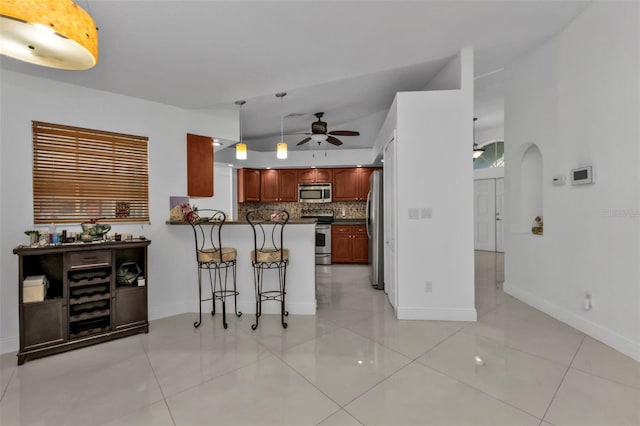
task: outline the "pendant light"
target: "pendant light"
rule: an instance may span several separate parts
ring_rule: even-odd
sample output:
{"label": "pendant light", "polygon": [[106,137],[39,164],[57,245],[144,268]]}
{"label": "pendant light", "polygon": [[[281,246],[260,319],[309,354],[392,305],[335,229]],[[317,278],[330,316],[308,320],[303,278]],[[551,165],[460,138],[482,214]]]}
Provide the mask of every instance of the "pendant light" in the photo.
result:
{"label": "pendant light", "polygon": [[7,56],[26,62],[53,68],[71,70],[84,70],[94,67],[98,61],[98,31],[91,16],[71,0],[1,0],[0,5],[0,53]]}
{"label": "pendant light", "polygon": [[283,132],[283,98],[288,94],[285,92],[281,92],[274,95],[280,99],[281,103],[281,127],[280,142],[277,143],[277,159],[286,159],[288,155],[287,149],[287,145],[284,141]]}
{"label": "pendant light", "polygon": [[240,110],[239,111],[239,143],[236,144],[236,159],[241,160],[247,160],[247,145],[242,142],[242,106],[247,102],[244,100],[239,100],[234,103],[239,106]]}
{"label": "pendant light", "polygon": [[476,116],[473,119],[473,160],[477,159],[478,158],[485,152],[485,148],[479,148],[475,140],[475,122],[478,120]]}

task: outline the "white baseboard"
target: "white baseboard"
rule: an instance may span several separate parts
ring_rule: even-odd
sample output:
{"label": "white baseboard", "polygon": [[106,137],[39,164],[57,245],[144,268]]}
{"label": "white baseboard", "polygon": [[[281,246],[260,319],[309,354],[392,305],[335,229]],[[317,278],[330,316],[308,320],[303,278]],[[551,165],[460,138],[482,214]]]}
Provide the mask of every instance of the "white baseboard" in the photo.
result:
{"label": "white baseboard", "polygon": [[591,321],[572,312],[563,307],[541,298],[525,290],[519,288],[505,281],[503,288],[504,292],[537,309],[573,327],[595,339],[640,362],[640,342],[635,342],[616,332]]}
{"label": "white baseboard", "polygon": [[13,337],[7,337],[0,339],[0,354],[3,354],[13,352],[17,352],[19,348],[19,340],[17,336]]}
{"label": "white baseboard", "polygon": [[477,321],[477,313],[475,309],[459,309],[427,308],[409,308],[397,307],[397,318],[401,320],[427,320],[450,321],[458,321],[473,322]]}

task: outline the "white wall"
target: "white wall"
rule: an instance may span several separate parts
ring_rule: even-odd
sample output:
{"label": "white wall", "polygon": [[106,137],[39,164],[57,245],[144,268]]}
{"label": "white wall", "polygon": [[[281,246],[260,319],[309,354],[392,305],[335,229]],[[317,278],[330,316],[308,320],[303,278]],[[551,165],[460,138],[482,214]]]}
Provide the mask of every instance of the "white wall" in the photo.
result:
{"label": "white wall", "polygon": [[318,150],[288,151],[288,158],[283,160],[277,159],[275,151],[269,152],[262,152],[249,150],[247,156],[247,160],[235,160],[235,148],[230,148],[216,152],[216,161],[232,164],[238,167],[257,168],[264,168],[268,167],[279,168],[305,168],[313,166],[322,167],[345,166],[352,166],[356,164],[367,165],[372,165],[375,158],[372,149],[354,149],[326,150]]}
{"label": "white wall", "polygon": [[456,90],[461,89],[462,83],[462,55],[458,54],[453,58],[428,82],[423,91],[448,90]]}
{"label": "white wall", "polygon": [[481,147],[487,144],[497,141],[504,141],[504,125],[481,129],[476,127],[475,137],[475,141],[479,147]]}
{"label": "white wall", "polygon": [[[184,276],[190,276],[193,266],[191,262],[184,264],[179,260],[177,241],[164,222],[168,219],[169,196],[186,194],[186,132],[237,140],[237,115],[223,111],[219,116],[185,110],[165,105],[20,74],[3,70],[1,79],[0,144],[0,236],[0,352],[16,350],[18,345],[18,261],[11,249],[27,242],[23,231],[33,227],[32,198],[32,138],[31,121],[36,120],[145,136],[149,136],[149,195],[151,223],[143,225],[113,225],[115,231],[144,235],[152,240],[149,252],[149,305],[151,319],[184,312],[192,284]],[[216,196],[211,200],[200,199],[196,202],[202,206],[216,207],[230,212],[232,207],[231,172],[228,168],[215,167]],[[80,231],[79,227],[64,226],[68,229]]]}
{"label": "white wall", "polygon": [[[520,230],[517,223],[510,223],[505,242],[505,291],[640,361],[640,201],[640,2],[595,2],[552,40],[507,67],[505,127],[507,218],[511,222],[516,211],[521,182],[519,163],[528,145],[534,143],[540,148],[542,159],[542,201],[544,212],[544,235],[539,237]],[[569,175],[570,169],[592,163],[596,173],[596,183],[592,185],[555,187],[550,184],[553,175]],[[592,294],[593,308],[588,312],[582,308],[586,291]]]}
{"label": "white wall", "polygon": [[[473,51],[464,48],[459,59],[454,60],[459,69],[457,73],[462,89],[403,93],[397,93],[397,195],[397,253],[398,303],[397,316],[401,319],[424,319],[476,321],[474,301],[473,191],[473,181],[471,149],[473,117]],[[409,209],[418,209],[420,219],[409,219]],[[432,219],[422,217],[422,209],[431,209]],[[432,283],[432,293],[425,292],[425,281]]]}

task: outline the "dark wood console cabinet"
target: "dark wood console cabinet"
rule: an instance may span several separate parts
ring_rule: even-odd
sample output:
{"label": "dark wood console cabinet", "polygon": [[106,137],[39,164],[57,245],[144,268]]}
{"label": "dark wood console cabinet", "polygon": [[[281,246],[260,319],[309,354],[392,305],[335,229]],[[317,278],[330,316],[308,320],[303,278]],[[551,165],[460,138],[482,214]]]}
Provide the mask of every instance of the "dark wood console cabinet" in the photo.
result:
{"label": "dark wood console cabinet", "polygon": [[[147,300],[149,239],[132,241],[76,244],[42,247],[18,247],[12,251],[19,257],[19,322],[20,346],[17,356],[19,365],[29,360],[139,333],[148,333],[148,311]],[[24,302],[23,285],[26,277],[43,276],[48,280],[49,286],[43,301]],[[128,273],[118,276],[119,269]]]}

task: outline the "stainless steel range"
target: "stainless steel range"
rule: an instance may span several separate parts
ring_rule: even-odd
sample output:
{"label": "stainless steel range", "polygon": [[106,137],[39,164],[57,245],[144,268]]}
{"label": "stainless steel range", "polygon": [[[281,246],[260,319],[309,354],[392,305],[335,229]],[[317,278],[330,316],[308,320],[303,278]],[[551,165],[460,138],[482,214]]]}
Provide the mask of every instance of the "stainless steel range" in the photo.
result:
{"label": "stainless steel range", "polygon": [[310,210],[301,210],[301,218],[313,218],[317,219],[317,222],[315,230],[315,236],[316,264],[321,265],[331,264],[331,224],[334,218],[334,214],[332,210]]}

